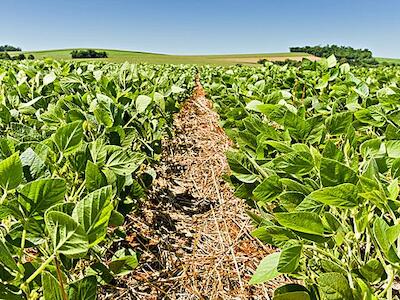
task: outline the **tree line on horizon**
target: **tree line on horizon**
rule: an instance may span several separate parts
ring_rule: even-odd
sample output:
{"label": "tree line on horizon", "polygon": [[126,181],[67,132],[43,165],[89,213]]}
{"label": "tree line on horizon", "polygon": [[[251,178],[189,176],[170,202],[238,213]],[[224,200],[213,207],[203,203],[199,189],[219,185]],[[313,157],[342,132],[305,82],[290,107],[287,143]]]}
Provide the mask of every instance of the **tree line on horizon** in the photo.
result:
{"label": "tree line on horizon", "polygon": [[348,63],[352,65],[378,65],[379,63],[373,56],[372,52],[368,49],[356,49],[352,47],[348,46],[329,45],[323,46],[318,45],[318,46],[291,47],[289,47],[290,52],[301,52],[306,53],[320,57],[324,57],[326,58],[334,54],[339,63]]}
{"label": "tree line on horizon", "polygon": [[21,48],[20,47],[16,47],[11,45],[7,45],[7,44],[5,45],[1,45],[0,48],[0,52],[6,52],[21,51]]}

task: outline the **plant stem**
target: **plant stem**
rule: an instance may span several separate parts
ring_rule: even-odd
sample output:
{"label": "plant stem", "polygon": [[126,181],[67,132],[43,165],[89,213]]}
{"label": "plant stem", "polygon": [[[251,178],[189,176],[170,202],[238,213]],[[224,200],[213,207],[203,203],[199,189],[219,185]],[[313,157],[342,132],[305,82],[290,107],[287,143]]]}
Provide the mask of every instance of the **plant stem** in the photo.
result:
{"label": "plant stem", "polygon": [[60,287],[62,292],[63,300],[68,300],[64,286],[62,275],[60,268],[60,266],[56,256],[55,255],[54,259],[56,267],[56,271]]}
{"label": "plant stem", "polygon": [[268,175],[258,164],[248,153],[245,153],[246,156],[255,168],[264,178],[268,178],[269,177]]}
{"label": "plant stem", "polygon": [[47,267],[55,257],[55,254],[53,254],[48,258],[47,258],[45,262],[27,279],[24,284],[25,285],[27,285],[31,282]]}
{"label": "plant stem", "polygon": [[325,256],[330,258],[340,265],[342,266],[343,264],[343,262],[341,261],[336,257],[330,253],[322,249],[318,248],[314,246],[306,245],[303,246],[303,247],[310,250],[315,251]]}
{"label": "plant stem", "polygon": [[0,200],[0,205],[3,204],[3,203],[7,196],[7,190],[3,190],[3,194]]}
{"label": "plant stem", "polygon": [[388,300],[392,300],[392,285],[394,281],[395,276],[395,272],[393,271],[392,267],[388,267],[389,271],[390,269],[390,274],[388,274],[388,280],[387,285],[380,295],[378,296],[383,297],[386,293],[387,299]]}
{"label": "plant stem", "polygon": [[21,243],[20,248],[19,259],[20,263],[22,263],[22,259],[24,251],[25,246],[26,236],[27,231],[26,230],[25,225],[24,223],[21,239]]}

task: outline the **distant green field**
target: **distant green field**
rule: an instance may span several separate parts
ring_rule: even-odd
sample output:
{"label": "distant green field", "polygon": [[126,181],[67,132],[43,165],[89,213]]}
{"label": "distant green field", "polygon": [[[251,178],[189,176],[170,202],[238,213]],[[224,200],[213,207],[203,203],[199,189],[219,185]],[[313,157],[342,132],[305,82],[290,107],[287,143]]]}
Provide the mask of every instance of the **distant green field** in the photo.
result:
{"label": "distant green field", "polygon": [[[244,64],[256,64],[258,60],[264,58],[270,60],[301,59],[305,57],[313,58],[311,55],[304,53],[289,53],[245,54],[206,55],[172,55],[152,53],[119,50],[95,49],[95,50],[107,52],[108,58],[102,60],[119,63],[127,62],[136,63],[144,62],[158,64],[203,64],[221,65]],[[71,51],[76,49],[61,49],[59,50],[31,51],[24,51],[25,54],[33,54],[37,58],[49,58],[69,60],[71,59]]]}
{"label": "distant green field", "polygon": [[382,62],[386,62],[400,64],[400,59],[398,58],[384,58],[379,57],[375,58],[381,63]]}

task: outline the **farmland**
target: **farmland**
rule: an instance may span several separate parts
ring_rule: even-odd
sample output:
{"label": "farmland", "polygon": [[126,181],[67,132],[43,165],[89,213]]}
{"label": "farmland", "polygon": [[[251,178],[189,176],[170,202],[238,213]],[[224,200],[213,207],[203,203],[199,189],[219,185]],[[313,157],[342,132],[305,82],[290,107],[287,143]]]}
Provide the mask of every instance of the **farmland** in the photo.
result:
{"label": "farmland", "polygon": [[[243,254],[235,256],[234,241],[227,239],[229,246],[222,252],[233,254],[230,262],[238,276],[236,286],[250,298],[257,299],[251,289],[273,282],[280,282],[264,294],[276,300],[295,299],[316,300],[397,299],[400,268],[400,207],[398,179],[400,175],[400,115],[399,94],[400,68],[396,66],[358,67],[338,63],[334,56],[316,61],[304,60],[299,67],[268,63],[258,68],[247,66],[230,66],[239,63],[251,64],[266,55],[198,56],[177,56],[108,50],[109,58],[99,61],[69,61],[70,49],[50,52],[35,52],[36,61],[0,61],[0,217],[2,221],[0,245],[0,296],[5,299],[96,299],[98,293],[103,298],[112,287],[122,290],[126,299],[132,278],[141,283],[137,272],[148,257],[136,248],[157,243],[150,238],[147,245],[138,235],[148,218],[136,219],[158,187],[164,200],[172,198],[168,205],[176,207],[185,202],[186,224],[192,224],[195,215],[208,212],[219,230],[211,250],[223,236],[220,228],[239,222],[228,212],[246,204],[246,209],[234,212],[243,220],[246,210],[252,221]],[[207,194],[206,200],[223,198],[222,191],[212,187],[228,185],[236,204],[220,209],[211,202],[194,208],[186,203],[193,200],[186,190]],[[174,282],[167,294],[150,285],[160,298],[171,296],[177,280],[200,281],[204,279],[185,275],[183,267],[155,285]],[[212,169],[212,158],[228,163],[225,174],[208,174],[205,179],[196,177],[196,165],[200,175]],[[242,256],[251,256],[247,249],[260,251],[263,257],[251,274]],[[198,247],[206,238],[193,240],[190,228],[184,228],[185,242],[181,249]],[[160,200],[159,210],[164,218],[159,227],[173,227],[165,216],[169,206]],[[228,284],[217,278],[206,278],[205,282],[215,280],[208,291],[212,293],[218,281],[220,285]],[[217,269],[224,261],[213,258],[210,268]],[[117,63],[136,59],[153,64]],[[196,153],[203,146],[218,152]],[[177,260],[196,255],[192,249]],[[184,174],[178,179],[171,175],[172,171]],[[134,235],[127,224],[136,224]],[[202,267],[208,264],[202,252]],[[145,262],[153,267],[161,262]],[[276,58],[287,54],[270,54]],[[192,150],[190,161],[185,155]],[[241,233],[246,226],[238,226]]]}
{"label": "farmland", "polygon": [[[104,49],[94,49],[100,51],[104,51],[108,54],[108,58],[102,60],[104,61],[118,63],[130,62],[131,63],[173,64],[200,64],[204,65],[208,64],[215,65],[223,65],[246,64],[255,65],[259,59],[264,58],[274,60],[283,60],[292,58],[298,60],[304,57],[313,57],[305,53],[282,53],[238,54],[214,55],[174,55],[145,52]],[[71,52],[76,49],[59,49],[61,50],[28,51],[22,52],[27,55],[32,54],[39,59],[48,58],[70,60],[71,58]]]}

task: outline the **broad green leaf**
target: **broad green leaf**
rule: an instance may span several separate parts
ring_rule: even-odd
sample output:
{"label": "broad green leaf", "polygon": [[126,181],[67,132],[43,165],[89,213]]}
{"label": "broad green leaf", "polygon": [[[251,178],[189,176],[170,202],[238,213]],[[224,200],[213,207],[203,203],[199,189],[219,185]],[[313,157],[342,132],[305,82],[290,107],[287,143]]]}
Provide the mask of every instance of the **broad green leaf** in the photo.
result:
{"label": "broad green leaf", "polygon": [[280,171],[285,171],[286,173],[303,175],[309,173],[313,169],[314,165],[313,157],[310,152],[304,151],[293,151],[284,154],[274,159],[272,162],[275,168]]}
{"label": "broad green leaf", "polygon": [[175,94],[177,93],[181,93],[185,91],[186,90],[178,86],[174,85],[172,85],[171,88],[171,92]]}
{"label": "broad green leaf", "polygon": [[[303,286],[298,284],[290,283],[288,284],[287,284],[277,287],[274,292],[274,296],[276,296],[289,293],[298,292],[304,292],[308,294],[310,292]],[[284,297],[283,299],[285,299]]]}
{"label": "broad green leaf", "polygon": [[391,174],[393,178],[397,178],[400,177],[400,157],[398,158],[396,158],[392,163],[391,170]]}
{"label": "broad green leaf", "polygon": [[348,282],[345,276],[339,273],[325,273],[320,275],[317,279],[319,289],[321,296],[321,300],[353,300],[353,295]]}
{"label": "broad green leaf", "polygon": [[123,149],[112,152],[105,165],[106,167],[114,172],[118,175],[126,176],[131,174],[144,162],[145,158],[144,154],[137,152],[129,152]]}
{"label": "broad green leaf", "polygon": [[50,171],[46,174],[46,167],[45,162],[32,148],[28,148],[21,154],[20,158],[22,163],[24,176],[27,181],[30,181],[39,178],[39,177],[44,175],[50,175]]}
{"label": "broad green leaf", "polygon": [[267,202],[273,201],[282,191],[282,185],[279,180],[279,176],[271,176],[266,179],[254,189],[253,194],[256,201]]}
{"label": "broad green leaf", "polygon": [[107,233],[107,227],[113,207],[112,200],[112,186],[106,186],[95,191],[89,194],[77,203],[72,214],[73,219],[79,223],[82,226],[88,237],[89,247],[92,247],[102,241]]}
{"label": "broad green leaf", "polygon": [[360,268],[360,272],[361,274],[368,282],[373,283],[378,282],[379,280],[383,275],[385,271],[380,261],[376,259],[371,259],[364,265]]}
{"label": "broad green leaf", "polygon": [[336,58],[333,54],[327,58],[327,60],[328,68],[332,68],[335,67],[337,62]]}
{"label": "broad green leaf", "polygon": [[290,212],[288,213],[275,213],[275,217],[278,222],[283,226],[290,229],[301,232],[320,236],[324,236],[324,228],[321,219],[317,213],[307,212]]}
{"label": "broad green leaf", "polygon": [[41,275],[43,290],[43,294],[44,300],[64,300],[62,291],[59,283],[57,278],[56,278],[50,273],[46,271],[41,274]]}
{"label": "broad green leaf", "polygon": [[291,231],[285,228],[277,226],[262,226],[252,231],[251,235],[259,239],[263,242],[277,247],[283,247],[287,241],[292,240],[297,240],[297,238],[295,234]]}
{"label": "broad green leaf", "polygon": [[395,225],[391,227],[387,224],[385,220],[381,218],[376,218],[373,224],[373,236],[377,242],[383,253],[388,260],[393,263],[399,263],[400,259],[394,249],[393,244],[395,240],[399,237],[400,233],[400,224]]}
{"label": "broad green leaf", "polygon": [[139,95],[136,100],[136,109],[139,114],[143,113],[145,111],[152,101],[152,98],[148,96],[144,95]]}
{"label": "broad green leaf", "polygon": [[106,185],[107,183],[105,176],[100,170],[100,168],[95,164],[90,161],[87,161],[85,172],[85,179],[86,189],[90,192],[91,192],[100,188]]}
{"label": "broad green leaf", "polygon": [[354,207],[358,205],[357,197],[358,197],[357,193],[357,189],[355,185],[348,183],[346,183],[331,187],[326,187],[319,190],[313,192],[306,197],[330,206],[335,206],[343,208],[350,208]]}
{"label": "broad green leaf", "polygon": [[11,253],[9,249],[6,244],[6,242],[0,239],[0,265],[2,265],[14,272],[19,271],[18,266],[14,259],[13,258]]}
{"label": "broad green leaf", "polygon": [[76,222],[73,218],[64,213],[55,211],[51,211],[45,214],[45,223],[50,237],[52,241],[54,251],[65,255],[65,256],[73,258],[85,256],[88,250],[88,238],[86,233],[82,226]]}
{"label": "broad green leaf", "polygon": [[113,210],[110,217],[108,226],[122,226],[125,220],[124,214],[123,216],[119,211]]}
{"label": "broad green leaf", "polygon": [[43,79],[43,83],[45,86],[50,84],[54,82],[55,81],[57,77],[55,73],[53,72],[50,73],[45,75]]}
{"label": "broad green leaf", "polygon": [[396,158],[400,158],[400,140],[391,140],[385,142],[386,148],[387,153],[388,157],[398,159]]}
{"label": "broad green leaf", "polygon": [[282,250],[277,268],[278,272],[283,273],[290,273],[294,272],[297,268],[299,264],[300,258],[302,251],[302,246],[300,245],[292,245],[288,247],[287,247]]}
{"label": "broad green leaf", "polygon": [[49,208],[55,204],[63,202],[66,189],[66,184],[64,179],[54,179],[49,178],[45,179],[40,179],[31,182],[19,188],[18,193],[19,191],[18,201],[24,208],[26,212],[28,217],[42,213]]}
{"label": "broad green leaf", "polygon": [[283,294],[280,294],[276,296],[274,296],[273,300],[309,300],[311,299],[308,293],[303,291],[298,291],[296,292],[287,293]]}
{"label": "broad green leaf", "polygon": [[[138,260],[137,256],[135,253],[131,255],[116,255],[112,260],[109,265],[110,270],[116,275],[121,276],[127,275],[137,267],[139,263]],[[120,251],[121,253],[124,251]]]}
{"label": "broad green leaf", "polygon": [[355,299],[370,300],[378,300],[378,297],[372,294],[374,293],[374,292],[369,285],[364,282],[361,278],[356,278],[356,285],[357,283],[356,289],[356,293],[357,293],[356,297],[359,297]]}
{"label": "broad green leaf", "polygon": [[354,170],[340,162],[330,159],[326,158],[322,158],[321,162],[320,171],[321,181],[324,186],[335,186],[344,183],[349,183],[356,184],[358,180],[357,174]]}
{"label": "broad green leaf", "polygon": [[68,289],[68,300],[96,300],[97,296],[97,281],[95,276],[89,276],[81,279],[77,281],[70,283]]}
{"label": "broad green leaf", "polygon": [[82,121],[75,121],[73,122],[58,128],[53,137],[54,141],[60,152],[67,154],[71,153],[79,148],[83,138],[83,132]]}
{"label": "broad green leaf", "polygon": [[275,252],[262,259],[254,274],[249,282],[249,284],[259,284],[273,279],[280,275],[281,274],[277,271],[277,267],[279,262],[280,254],[280,252]]}
{"label": "broad green leaf", "polygon": [[334,115],[328,117],[325,122],[326,126],[327,129],[330,134],[337,134],[346,133],[349,126],[350,126],[353,119],[353,114],[350,112],[341,112],[343,113],[339,113],[333,114]]}
{"label": "broad green leaf", "polygon": [[0,161],[0,187],[5,190],[11,190],[17,188],[22,181],[22,164],[18,153],[14,153],[14,154],[4,160]]}
{"label": "broad green leaf", "polygon": [[97,121],[101,124],[105,125],[107,127],[112,127],[114,123],[114,117],[110,106],[111,106],[110,102],[103,101],[99,101],[96,106],[94,113],[95,116]]}
{"label": "broad green leaf", "polygon": [[360,83],[354,90],[360,97],[364,98],[368,97],[369,93],[369,89],[367,85],[364,83]]}

